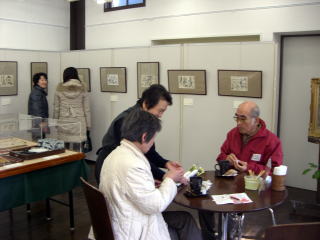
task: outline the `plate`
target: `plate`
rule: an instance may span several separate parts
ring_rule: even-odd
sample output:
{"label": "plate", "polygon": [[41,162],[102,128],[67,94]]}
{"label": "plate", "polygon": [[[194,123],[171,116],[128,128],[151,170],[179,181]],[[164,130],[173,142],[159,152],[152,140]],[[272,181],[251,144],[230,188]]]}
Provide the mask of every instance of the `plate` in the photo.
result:
{"label": "plate", "polygon": [[215,171],[215,176],[218,177],[228,178],[232,178],[238,175],[239,174],[233,175],[228,175],[230,176],[226,175],[228,176],[222,175],[221,175],[219,171]]}

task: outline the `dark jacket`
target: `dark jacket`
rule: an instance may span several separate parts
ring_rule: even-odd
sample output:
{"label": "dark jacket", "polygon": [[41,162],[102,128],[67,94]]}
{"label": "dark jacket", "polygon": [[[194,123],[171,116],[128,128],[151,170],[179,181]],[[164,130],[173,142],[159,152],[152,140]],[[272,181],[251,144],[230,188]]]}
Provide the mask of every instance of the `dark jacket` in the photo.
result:
{"label": "dark jacket", "polygon": [[40,117],[44,118],[48,118],[49,117],[48,110],[48,106],[47,97],[46,99],[47,94],[44,89],[37,85],[35,86],[34,86],[29,96],[28,105],[28,114],[31,115]]}
{"label": "dark jacket", "polygon": [[[139,104],[136,104],[118,115],[112,122],[107,132],[104,136],[102,142],[103,147],[98,150],[98,155],[99,155],[97,159],[96,164],[95,174],[98,184],[100,179],[100,174],[103,163],[105,159],[116,147],[120,145],[121,137],[121,129],[124,119],[131,111],[135,109],[140,108]],[[152,174],[155,179],[162,180],[164,173],[160,168],[164,168],[168,161],[160,156],[157,152],[154,144],[145,155],[149,161],[151,168]]]}

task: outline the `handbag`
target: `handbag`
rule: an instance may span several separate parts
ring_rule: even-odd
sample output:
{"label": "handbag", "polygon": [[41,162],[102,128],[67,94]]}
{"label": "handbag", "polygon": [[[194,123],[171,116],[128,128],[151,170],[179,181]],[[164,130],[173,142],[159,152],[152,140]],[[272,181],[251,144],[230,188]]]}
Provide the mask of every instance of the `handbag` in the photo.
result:
{"label": "handbag", "polygon": [[84,153],[88,153],[88,152],[92,151],[92,142],[90,136],[90,132],[91,131],[87,130],[86,135],[87,135],[87,139],[84,143],[83,147],[83,151]]}

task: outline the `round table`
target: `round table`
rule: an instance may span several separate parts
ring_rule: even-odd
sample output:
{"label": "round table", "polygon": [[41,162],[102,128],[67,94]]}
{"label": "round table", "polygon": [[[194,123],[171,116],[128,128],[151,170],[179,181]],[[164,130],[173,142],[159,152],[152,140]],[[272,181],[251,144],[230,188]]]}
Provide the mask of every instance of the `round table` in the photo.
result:
{"label": "round table", "polygon": [[[186,207],[194,209],[203,210],[220,213],[222,217],[222,222],[220,230],[221,235],[221,239],[227,239],[227,229],[229,213],[242,213],[258,211],[266,209],[272,210],[271,208],[283,203],[288,194],[287,190],[283,191],[274,191],[269,188],[263,191],[244,190],[244,174],[241,174],[235,177],[215,177],[214,171],[208,171],[202,176],[203,180],[210,180],[213,184],[208,192],[208,197],[187,198],[184,194],[188,189],[188,186],[181,187],[173,202]],[[216,195],[236,193],[242,193],[245,192],[253,202],[244,204],[230,204],[218,205],[212,200],[211,195]]]}

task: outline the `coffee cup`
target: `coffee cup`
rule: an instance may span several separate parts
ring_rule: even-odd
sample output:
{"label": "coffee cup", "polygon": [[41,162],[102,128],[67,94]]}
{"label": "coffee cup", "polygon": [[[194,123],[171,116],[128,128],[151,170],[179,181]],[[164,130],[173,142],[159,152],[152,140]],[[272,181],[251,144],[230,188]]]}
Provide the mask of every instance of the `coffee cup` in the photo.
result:
{"label": "coffee cup", "polygon": [[226,173],[231,167],[230,162],[227,160],[221,160],[216,164],[215,165],[215,170],[219,172],[220,175],[222,175]]}
{"label": "coffee cup", "polygon": [[201,194],[202,180],[202,178],[197,176],[193,177],[190,177],[190,186],[191,192],[195,193],[196,194]]}
{"label": "coffee cup", "polygon": [[277,191],[281,191],[285,190],[285,178],[287,171],[287,166],[281,165],[282,166],[275,167],[273,171],[272,178],[272,184],[271,186],[272,190]]}

